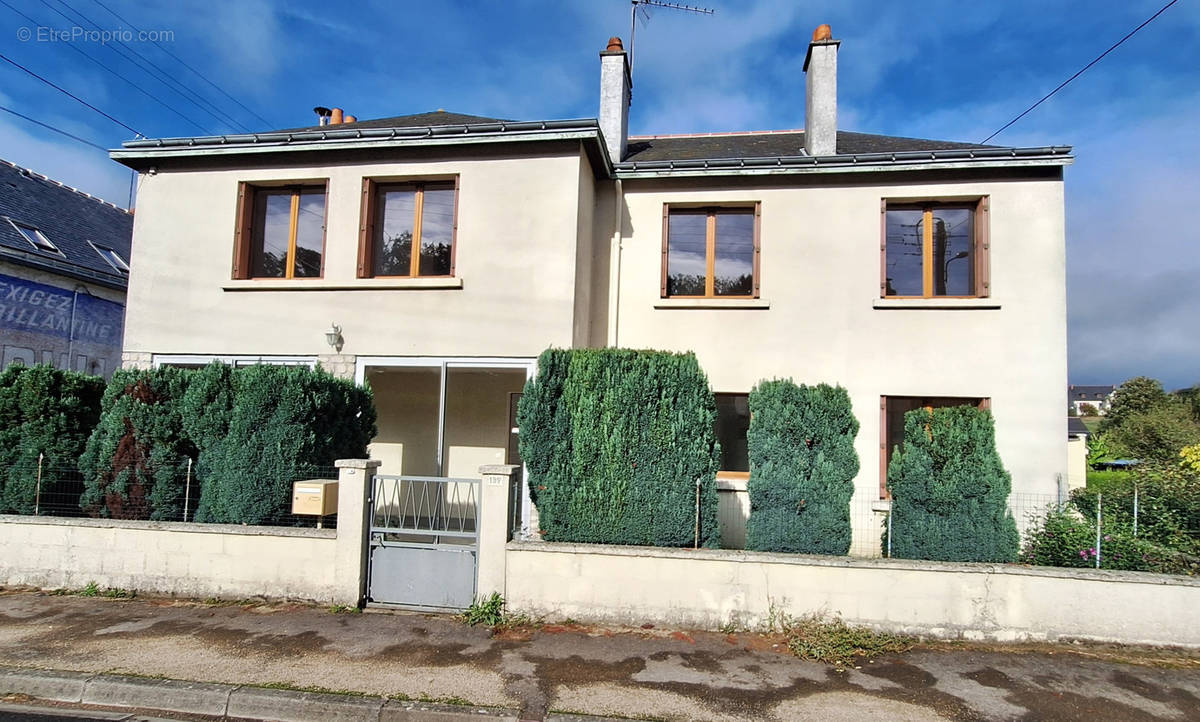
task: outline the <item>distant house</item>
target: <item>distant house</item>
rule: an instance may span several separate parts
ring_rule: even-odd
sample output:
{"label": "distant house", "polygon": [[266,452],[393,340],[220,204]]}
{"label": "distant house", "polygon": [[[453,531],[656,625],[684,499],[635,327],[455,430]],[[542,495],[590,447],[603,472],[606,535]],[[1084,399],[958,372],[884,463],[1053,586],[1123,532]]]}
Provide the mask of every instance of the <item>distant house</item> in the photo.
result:
{"label": "distant house", "polygon": [[1068,417],[1067,422],[1068,454],[1068,484],[1071,489],[1082,487],[1086,485],[1088,447],[1087,443],[1091,433],[1082,420],[1077,417]]}
{"label": "distant house", "polygon": [[1077,415],[1082,415],[1082,408],[1085,403],[1095,407],[1100,415],[1104,415],[1108,410],[1112,396],[1116,389],[1114,385],[1068,385],[1068,403]]}
{"label": "distant house", "polygon": [[0,159],[0,351],[3,365],[44,363],[107,377],[120,364],[133,220],[131,212],[16,165]]}

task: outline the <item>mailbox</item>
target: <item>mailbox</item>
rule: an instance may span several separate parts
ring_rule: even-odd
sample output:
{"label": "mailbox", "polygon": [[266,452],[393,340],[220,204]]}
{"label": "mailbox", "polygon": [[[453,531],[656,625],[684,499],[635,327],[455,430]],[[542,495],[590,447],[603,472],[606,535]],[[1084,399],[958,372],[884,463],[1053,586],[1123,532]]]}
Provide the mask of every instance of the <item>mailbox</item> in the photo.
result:
{"label": "mailbox", "polygon": [[294,481],[292,513],[296,515],[306,515],[323,516],[337,513],[338,507],[338,481],[323,480]]}

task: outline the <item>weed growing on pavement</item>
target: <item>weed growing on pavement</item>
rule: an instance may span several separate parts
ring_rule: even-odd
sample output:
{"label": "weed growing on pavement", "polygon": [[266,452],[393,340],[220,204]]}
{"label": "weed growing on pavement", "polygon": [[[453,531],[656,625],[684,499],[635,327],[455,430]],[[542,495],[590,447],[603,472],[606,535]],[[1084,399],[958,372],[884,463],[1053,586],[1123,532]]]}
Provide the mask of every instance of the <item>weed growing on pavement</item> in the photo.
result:
{"label": "weed growing on pavement", "polygon": [[839,617],[825,617],[821,615],[811,614],[797,619],[785,618],[783,632],[787,637],[789,650],[799,658],[835,665],[841,667],[852,666],[856,658],[877,656],[905,652],[912,648],[916,639],[903,635],[876,631],[869,628],[849,625]]}
{"label": "weed growing on pavement", "polygon": [[458,619],[469,626],[486,626],[494,632],[500,632],[533,625],[534,621],[526,614],[513,614],[506,611],[504,598],[494,591],[489,598],[477,600],[457,617]]}
{"label": "weed growing on pavement", "polygon": [[114,599],[133,599],[137,594],[132,590],[128,590],[120,588],[108,588],[103,592],[103,596]]}
{"label": "weed growing on pavement", "polygon": [[363,610],[357,606],[353,606],[338,604],[330,605],[329,612],[332,614],[360,614]]}
{"label": "weed growing on pavement", "polygon": [[85,597],[95,597],[99,595],[100,589],[95,581],[90,581],[83,589],[79,590],[78,595]]}
{"label": "weed growing on pavement", "polygon": [[271,682],[267,683],[246,685],[260,688],[326,694],[357,697],[370,696],[366,693],[361,691],[341,689],[333,689],[312,685],[306,686],[296,685],[286,682]]}

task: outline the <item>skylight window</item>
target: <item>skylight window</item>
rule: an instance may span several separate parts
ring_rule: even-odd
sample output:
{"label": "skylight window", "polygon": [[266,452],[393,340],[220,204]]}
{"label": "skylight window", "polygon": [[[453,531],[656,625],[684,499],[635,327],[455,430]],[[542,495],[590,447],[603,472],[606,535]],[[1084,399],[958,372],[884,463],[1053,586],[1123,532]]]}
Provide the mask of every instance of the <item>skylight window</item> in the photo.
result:
{"label": "skylight window", "polygon": [[61,251],[56,247],[42,231],[32,226],[16,222],[10,218],[9,222],[22,236],[36,248],[42,251],[59,255],[63,255]]}
{"label": "skylight window", "polygon": [[115,249],[89,241],[89,243],[106,262],[117,272],[125,274],[129,273],[130,269],[127,263]]}

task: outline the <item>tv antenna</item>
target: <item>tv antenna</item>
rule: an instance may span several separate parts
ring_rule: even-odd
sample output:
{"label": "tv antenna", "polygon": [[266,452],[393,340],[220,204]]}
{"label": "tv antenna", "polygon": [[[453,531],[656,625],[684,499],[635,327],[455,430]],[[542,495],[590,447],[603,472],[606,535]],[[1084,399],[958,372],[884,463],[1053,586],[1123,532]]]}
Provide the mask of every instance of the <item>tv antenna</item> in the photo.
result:
{"label": "tv antenna", "polygon": [[631,26],[629,52],[630,77],[632,73],[634,58],[634,38],[639,15],[644,25],[648,23],[651,14],[649,9],[654,7],[688,12],[705,15],[711,15],[715,13],[713,9],[659,0],[631,0],[632,7],[631,18]]}

